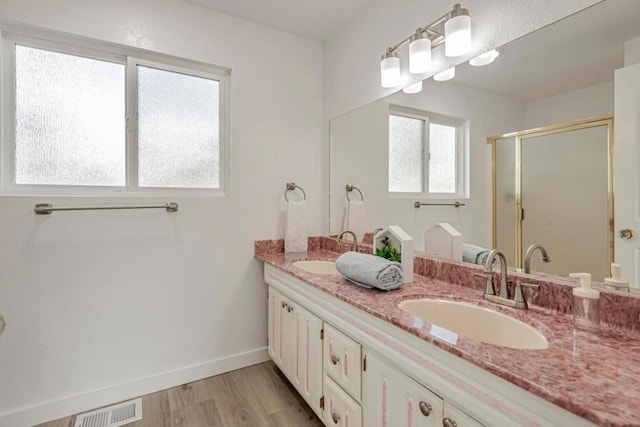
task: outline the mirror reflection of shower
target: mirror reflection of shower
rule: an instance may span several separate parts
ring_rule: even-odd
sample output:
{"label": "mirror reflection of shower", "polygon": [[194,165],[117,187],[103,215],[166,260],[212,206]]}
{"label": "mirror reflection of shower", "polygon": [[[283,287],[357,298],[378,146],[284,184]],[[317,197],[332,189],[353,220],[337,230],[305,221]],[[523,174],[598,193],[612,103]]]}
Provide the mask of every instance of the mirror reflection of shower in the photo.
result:
{"label": "mirror reflection of shower", "polygon": [[613,120],[611,116],[606,116],[566,123],[528,131],[517,132],[502,137],[488,138],[494,149],[494,245],[515,261],[516,267],[523,267],[524,251],[534,243],[542,244],[553,257],[553,262],[545,264],[540,256],[531,258],[531,271],[568,275],[572,272],[590,272],[595,280],[601,281],[608,276],[610,263],[613,259],[613,231],[611,143]]}

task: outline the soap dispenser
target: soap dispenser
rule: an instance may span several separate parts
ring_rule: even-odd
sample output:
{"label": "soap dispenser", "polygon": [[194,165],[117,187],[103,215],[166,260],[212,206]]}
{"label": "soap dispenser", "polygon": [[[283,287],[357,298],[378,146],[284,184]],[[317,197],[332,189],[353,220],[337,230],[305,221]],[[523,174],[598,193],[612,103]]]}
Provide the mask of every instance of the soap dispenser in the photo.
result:
{"label": "soap dispenser", "polygon": [[580,278],[580,287],[573,288],[573,306],[574,324],[575,328],[592,332],[598,332],[600,329],[600,296],[599,291],[591,288],[591,275],[588,273],[571,273],[569,277]]}
{"label": "soap dispenser", "polygon": [[629,290],[629,282],[623,280],[622,277],[621,266],[615,263],[611,263],[611,277],[604,279],[605,284],[605,288],[621,291],[628,292]]}

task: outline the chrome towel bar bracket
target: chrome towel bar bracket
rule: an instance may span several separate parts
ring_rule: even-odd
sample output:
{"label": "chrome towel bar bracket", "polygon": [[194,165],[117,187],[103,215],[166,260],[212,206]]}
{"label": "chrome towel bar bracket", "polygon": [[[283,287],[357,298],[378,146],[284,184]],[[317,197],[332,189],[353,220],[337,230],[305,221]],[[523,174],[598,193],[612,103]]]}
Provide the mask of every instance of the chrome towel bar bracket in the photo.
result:
{"label": "chrome towel bar bracket", "polygon": [[178,212],[178,204],[174,202],[169,202],[163,205],[154,205],[132,206],[89,206],[67,207],[54,207],[50,204],[36,204],[34,210],[35,213],[41,215],[46,214],[50,214],[55,211],[70,211],[93,210],[105,210],[138,209],[166,209],[167,212]]}

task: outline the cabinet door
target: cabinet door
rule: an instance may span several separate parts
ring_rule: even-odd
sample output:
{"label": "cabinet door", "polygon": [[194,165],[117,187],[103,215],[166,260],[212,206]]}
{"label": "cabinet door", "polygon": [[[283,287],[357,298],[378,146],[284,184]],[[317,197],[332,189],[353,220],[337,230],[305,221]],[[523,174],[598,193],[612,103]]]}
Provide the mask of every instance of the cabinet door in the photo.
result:
{"label": "cabinet door", "polygon": [[286,370],[285,363],[285,357],[287,345],[286,328],[286,320],[287,310],[286,312],[287,301],[282,294],[272,288],[269,288],[268,327],[268,340],[269,344],[268,349],[270,357],[283,372]]}
{"label": "cabinet door", "polygon": [[325,374],[324,379],[325,405],[323,413],[323,419],[326,426],[353,427],[359,427],[363,426],[362,419],[362,411],[360,405],[351,397],[337,384],[329,377]]}
{"label": "cabinet door", "polygon": [[320,415],[320,399],[322,395],[322,344],[321,333],[323,324],[322,320],[296,303],[290,302],[290,313],[287,309],[287,320],[292,322],[290,331],[292,340],[290,348],[292,350],[289,377],[292,383],[315,412]]}
{"label": "cabinet door", "polygon": [[325,325],[324,354],[324,372],[327,374],[340,385],[358,401],[361,397],[361,345],[329,325]]}
{"label": "cabinet door", "polygon": [[484,425],[477,421],[447,401],[444,401],[444,416],[442,425],[445,427],[482,427]]}
{"label": "cabinet door", "polygon": [[430,427],[441,426],[443,417],[443,402],[441,398],[397,369],[393,368],[389,362],[372,352],[366,351],[366,369],[363,373],[362,381],[363,395],[362,399],[364,424],[369,427]]}

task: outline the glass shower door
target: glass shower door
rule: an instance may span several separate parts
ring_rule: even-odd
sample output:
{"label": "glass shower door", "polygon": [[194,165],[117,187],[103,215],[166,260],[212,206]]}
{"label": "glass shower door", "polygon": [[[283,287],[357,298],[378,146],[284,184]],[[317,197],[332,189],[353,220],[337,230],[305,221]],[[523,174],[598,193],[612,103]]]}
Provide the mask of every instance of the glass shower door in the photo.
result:
{"label": "glass shower door", "polygon": [[595,280],[602,281],[609,271],[610,236],[609,211],[609,163],[608,126],[598,126],[534,136],[523,136],[521,140],[522,160],[521,182],[523,218],[522,223],[522,257],[530,244],[539,243],[546,247],[552,263],[543,263],[538,252],[532,257],[531,270],[564,275],[574,272],[590,272]]}

